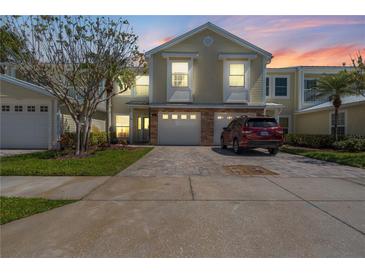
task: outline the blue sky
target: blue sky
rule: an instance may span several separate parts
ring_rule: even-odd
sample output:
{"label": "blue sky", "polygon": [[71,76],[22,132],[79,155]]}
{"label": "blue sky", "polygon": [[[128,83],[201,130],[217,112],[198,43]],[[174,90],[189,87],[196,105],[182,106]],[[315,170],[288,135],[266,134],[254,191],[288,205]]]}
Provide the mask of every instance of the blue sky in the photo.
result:
{"label": "blue sky", "polygon": [[359,50],[365,53],[365,16],[126,16],[136,32],[139,36],[140,49],[146,51],[167,41],[174,37],[179,35],[209,21],[259,46],[272,53],[274,57],[270,66],[277,67],[300,65],[341,65],[343,61],[349,63],[350,55],[354,55]]}

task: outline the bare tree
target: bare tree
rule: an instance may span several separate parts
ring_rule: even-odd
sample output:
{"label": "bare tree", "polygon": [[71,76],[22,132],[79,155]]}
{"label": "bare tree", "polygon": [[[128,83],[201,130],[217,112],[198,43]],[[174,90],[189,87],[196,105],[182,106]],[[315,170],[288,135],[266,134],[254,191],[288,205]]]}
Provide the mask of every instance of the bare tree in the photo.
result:
{"label": "bare tree", "polygon": [[[130,69],[141,64],[141,55],[138,50],[137,43],[137,38],[127,21],[120,18],[81,16],[40,16],[12,17],[8,16],[3,18],[3,23],[7,30],[12,33],[21,40],[25,47],[23,51],[15,51],[10,47],[5,49],[19,69],[21,73],[31,81],[42,87],[55,96],[65,105],[76,125],[76,147],[75,154],[79,155],[87,152],[92,117],[100,103],[107,101],[118,93],[124,92],[132,86],[134,82],[133,74]],[[107,78],[118,79],[121,89],[106,92],[106,88],[100,88],[100,83]],[[118,70],[113,69],[113,57],[118,58],[119,62]]]}

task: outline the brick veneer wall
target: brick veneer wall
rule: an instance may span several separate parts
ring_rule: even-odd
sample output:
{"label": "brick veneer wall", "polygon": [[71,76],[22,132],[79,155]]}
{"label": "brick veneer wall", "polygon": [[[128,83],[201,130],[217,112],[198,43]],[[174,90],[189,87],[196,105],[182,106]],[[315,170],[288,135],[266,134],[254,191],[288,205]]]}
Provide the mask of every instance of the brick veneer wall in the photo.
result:
{"label": "brick veneer wall", "polygon": [[264,111],[261,109],[234,109],[216,108],[212,109],[206,108],[202,109],[188,108],[175,108],[177,109],[171,108],[154,108],[150,110],[150,143],[157,146],[158,140],[158,112],[162,111],[165,112],[201,112],[201,145],[207,145],[205,146],[213,145],[214,137],[214,112],[237,113],[242,112],[255,113],[258,115],[262,115]]}

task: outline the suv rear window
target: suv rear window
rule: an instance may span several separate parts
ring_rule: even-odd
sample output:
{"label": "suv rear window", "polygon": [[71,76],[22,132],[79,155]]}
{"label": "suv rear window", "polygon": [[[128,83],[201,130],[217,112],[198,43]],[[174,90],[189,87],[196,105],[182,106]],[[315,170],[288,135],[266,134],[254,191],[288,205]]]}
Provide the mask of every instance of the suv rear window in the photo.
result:
{"label": "suv rear window", "polygon": [[252,118],[248,120],[247,125],[249,127],[260,127],[262,128],[275,127],[278,125],[275,119],[273,118]]}

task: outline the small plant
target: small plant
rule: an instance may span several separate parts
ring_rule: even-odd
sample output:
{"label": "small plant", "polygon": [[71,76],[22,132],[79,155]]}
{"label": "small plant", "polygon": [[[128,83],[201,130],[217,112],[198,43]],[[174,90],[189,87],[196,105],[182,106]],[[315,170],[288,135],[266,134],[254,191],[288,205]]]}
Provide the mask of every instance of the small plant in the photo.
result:
{"label": "small plant", "polygon": [[344,140],[335,142],[334,143],[333,145],[335,149],[344,151],[355,152],[365,151],[365,139],[363,138],[349,138]]}

